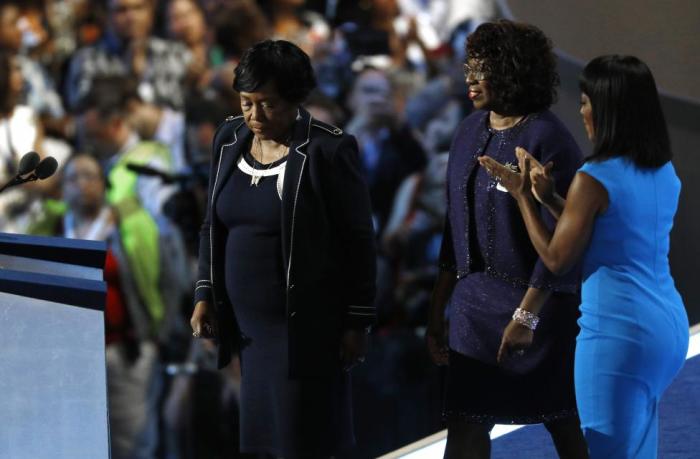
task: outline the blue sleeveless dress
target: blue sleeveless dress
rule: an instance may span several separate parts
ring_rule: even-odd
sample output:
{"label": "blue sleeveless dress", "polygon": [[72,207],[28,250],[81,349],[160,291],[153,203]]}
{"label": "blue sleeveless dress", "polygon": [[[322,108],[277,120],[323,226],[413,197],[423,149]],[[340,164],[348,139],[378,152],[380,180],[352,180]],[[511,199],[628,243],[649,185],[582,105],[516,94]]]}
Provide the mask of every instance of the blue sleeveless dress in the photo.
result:
{"label": "blue sleeveless dress", "polygon": [[670,233],[676,211],[681,186],[671,161],[657,169],[643,170],[624,158],[614,158],[599,162],[589,162],[579,169],[600,182],[608,192],[609,208],[596,219],[589,246],[584,257],[581,314],[575,359],[575,390],[582,427],[593,459],[627,458],[644,459],[656,457],[658,440],[658,403],[662,394],[682,367],[688,349],[689,325],[683,303],[671,276],[668,258]]}

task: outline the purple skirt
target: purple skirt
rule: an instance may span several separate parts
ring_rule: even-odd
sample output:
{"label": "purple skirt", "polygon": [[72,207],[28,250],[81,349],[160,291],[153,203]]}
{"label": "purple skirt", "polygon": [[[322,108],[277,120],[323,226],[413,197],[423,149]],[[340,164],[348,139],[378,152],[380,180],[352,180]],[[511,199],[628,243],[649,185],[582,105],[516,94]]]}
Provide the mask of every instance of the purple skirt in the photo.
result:
{"label": "purple skirt", "polygon": [[459,280],[452,296],[449,318],[450,326],[450,362],[444,413],[445,419],[458,418],[481,423],[532,424],[576,415],[573,375],[573,365],[579,300],[577,295],[554,293],[540,312],[540,323],[535,333],[532,347],[522,356],[514,356],[502,365],[497,364],[496,357],[504,329],[526,293],[525,289],[491,277],[481,271]]}

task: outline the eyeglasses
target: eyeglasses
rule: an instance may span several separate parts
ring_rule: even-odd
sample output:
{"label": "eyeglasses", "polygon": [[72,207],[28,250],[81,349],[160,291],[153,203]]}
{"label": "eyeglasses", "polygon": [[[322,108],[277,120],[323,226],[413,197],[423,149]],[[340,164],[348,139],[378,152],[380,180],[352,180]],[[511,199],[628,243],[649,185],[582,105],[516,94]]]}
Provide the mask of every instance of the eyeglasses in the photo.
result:
{"label": "eyeglasses", "polygon": [[471,67],[467,64],[463,64],[463,68],[464,74],[466,80],[470,80],[470,74],[473,80],[479,80],[479,81],[487,79],[487,75],[483,68],[479,65],[480,66]]}

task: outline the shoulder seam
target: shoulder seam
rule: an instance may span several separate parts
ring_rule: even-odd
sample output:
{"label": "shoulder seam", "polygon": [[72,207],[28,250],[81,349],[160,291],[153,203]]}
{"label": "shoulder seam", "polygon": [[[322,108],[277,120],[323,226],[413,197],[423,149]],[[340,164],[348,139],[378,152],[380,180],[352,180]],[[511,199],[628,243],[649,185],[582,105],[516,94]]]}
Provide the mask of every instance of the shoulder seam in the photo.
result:
{"label": "shoulder seam", "polygon": [[343,130],[337,127],[331,125],[321,124],[317,122],[312,121],[312,126],[319,128],[333,135],[338,136],[342,135],[343,134]]}

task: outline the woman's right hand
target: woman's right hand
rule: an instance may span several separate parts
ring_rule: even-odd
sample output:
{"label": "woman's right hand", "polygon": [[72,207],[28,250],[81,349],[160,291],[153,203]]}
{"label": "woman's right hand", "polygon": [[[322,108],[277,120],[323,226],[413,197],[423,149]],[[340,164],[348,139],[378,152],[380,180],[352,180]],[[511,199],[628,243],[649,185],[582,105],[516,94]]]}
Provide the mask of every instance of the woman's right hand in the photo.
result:
{"label": "woman's right hand", "polygon": [[531,347],[534,337],[534,332],[530,329],[513,319],[504,330],[500,346],[497,355],[497,362],[500,364],[504,363],[508,358],[515,356],[522,356],[526,350]]}
{"label": "woman's right hand", "polygon": [[555,198],[555,186],[554,179],[551,174],[554,163],[550,162],[541,168],[536,168],[531,170],[530,175],[532,185],[531,189],[534,196],[540,203],[547,205],[553,202]]}
{"label": "woman's right hand", "polygon": [[208,301],[200,301],[196,303],[190,322],[193,332],[193,337],[198,338],[203,338],[212,339],[217,337],[218,333],[218,329],[215,312]]}
{"label": "woman's right hand", "polygon": [[550,162],[543,166],[538,160],[523,148],[518,147],[516,150],[516,156],[520,159],[520,157],[529,159],[530,165],[530,173],[531,191],[534,197],[541,203],[546,205],[554,201],[554,197],[556,192],[554,179],[551,174],[553,167],[553,162]]}
{"label": "woman's right hand", "polygon": [[434,363],[439,366],[444,366],[449,364],[449,352],[447,343],[448,343],[445,323],[442,319],[429,322],[426,333],[426,341],[429,353]]}

